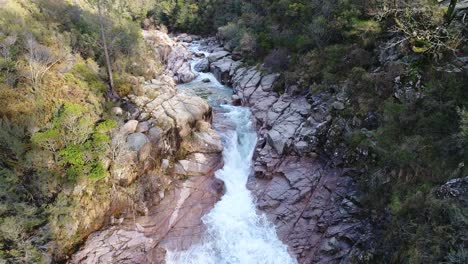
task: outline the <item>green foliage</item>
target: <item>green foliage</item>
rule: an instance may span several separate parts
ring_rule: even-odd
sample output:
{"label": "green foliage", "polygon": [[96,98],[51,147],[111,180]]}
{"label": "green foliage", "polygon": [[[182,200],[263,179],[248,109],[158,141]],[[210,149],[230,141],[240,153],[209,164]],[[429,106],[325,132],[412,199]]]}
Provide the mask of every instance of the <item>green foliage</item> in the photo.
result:
{"label": "green foliage", "polygon": [[[104,57],[99,28],[99,17],[94,7],[84,0],[72,1],[50,0],[7,0],[1,1],[0,14],[0,100],[2,104],[0,111],[0,263],[46,263],[51,261],[44,257],[51,244],[64,244],[52,228],[57,215],[65,221],[73,202],[71,197],[65,194],[79,181],[97,181],[109,175],[105,166],[110,145],[110,134],[117,125],[115,121],[105,119],[104,109],[106,85],[103,76]],[[151,50],[142,40],[139,19],[144,18],[153,4],[153,0],[136,0],[132,1],[107,1],[103,21],[114,71],[121,77],[116,81],[122,95],[128,93],[130,80],[131,75],[153,77],[161,66],[151,60]],[[26,41],[30,36],[47,51],[63,51],[64,59],[50,68],[43,80],[41,89],[31,94],[31,85],[25,77],[28,73],[27,56],[29,52]],[[71,239],[66,243],[73,246],[78,241]],[[63,252],[57,255],[59,259],[64,257]]]}
{"label": "green foliage", "polygon": [[72,70],[70,73],[77,77],[81,79],[90,90],[94,90],[99,93],[104,93],[106,89],[106,85],[103,80],[99,75],[98,71],[98,67],[95,62],[89,59],[84,63],[78,63],[74,65]]}
{"label": "green foliage", "polygon": [[107,176],[108,172],[107,171],[102,164],[103,163],[98,162],[94,164],[93,163],[92,168],[88,176],[89,176],[90,179],[95,180],[99,180]]}
{"label": "green foliage", "polygon": [[99,133],[105,133],[109,132],[113,129],[117,127],[117,125],[116,121],[112,120],[106,120],[102,122],[101,122],[96,126],[95,131]]}
{"label": "green foliage", "polygon": [[374,43],[376,38],[379,36],[382,30],[380,25],[377,21],[371,20],[367,20],[356,18],[355,17],[351,19],[350,27],[345,33],[346,36],[350,38],[357,38],[364,46],[368,46]]}
{"label": "green foliage", "polygon": [[61,136],[58,130],[56,129],[50,129],[43,132],[37,132],[32,135],[31,139],[32,143],[33,143],[41,147],[50,151],[54,151],[60,148],[61,148]]}
{"label": "green foliage", "polygon": [[[390,245],[394,246],[397,252],[394,256],[394,260],[398,262],[423,263],[434,263],[444,261],[445,255],[447,259],[452,256],[455,262],[459,259],[463,259],[463,252],[459,252],[452,255],[446,254],[451,251],[456,251],[463,238],[459,230],[466,230],[468,223],[468,211],[455,201],[449,200],[440,200],[435,198],[430,194],[426,192],[417,192],[408,195],[406,199],[401,203],[401,207],[396,214],[386,241]],[[398,243],[403,240],[406,243]]]}

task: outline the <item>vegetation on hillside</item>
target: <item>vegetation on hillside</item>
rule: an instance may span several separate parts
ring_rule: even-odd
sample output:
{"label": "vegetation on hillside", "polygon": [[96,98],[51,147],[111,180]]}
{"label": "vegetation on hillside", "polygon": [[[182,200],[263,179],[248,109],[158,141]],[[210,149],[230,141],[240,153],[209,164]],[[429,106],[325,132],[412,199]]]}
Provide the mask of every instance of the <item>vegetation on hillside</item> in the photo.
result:
{"label": "vegetation on hillside", "polygon": [[[63,237],[58,228],[66,228],[66,209],[75,206],[68,196],[77,182],[86,180],[98,186],[107,175],[110,134],[117,124],[108,113],[111,104],[106,92],[109,84],[105,69],[106,63],[99,24],[102,23],[112,68],[116,92],[121,96],[126,95],[134,84],[137,76],[152,78],[153,72],[148,71],[147,48],[142,40],[139,21],[146,15],[147,1],[81,1],[43,0],[1,0],[0,15],[0,98],[2,104],[0,111],[0,263],[46,263],[45,253],[50,242],[54,241],[66,248],[78,242],[80,238]],[[103,15],[99,16],[96,7],[97,2],[101,3]],[[64,252],[54,252],[55,257],[62,258]]]}

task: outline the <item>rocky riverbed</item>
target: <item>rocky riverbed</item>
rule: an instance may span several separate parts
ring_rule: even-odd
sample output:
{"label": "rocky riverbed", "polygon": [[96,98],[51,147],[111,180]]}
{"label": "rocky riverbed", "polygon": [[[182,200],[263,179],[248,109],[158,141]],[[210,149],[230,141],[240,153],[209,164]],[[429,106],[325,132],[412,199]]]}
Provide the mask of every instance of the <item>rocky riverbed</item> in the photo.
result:
{"label": "rocky riverbed", "polygon": [[210,69],[220,82],[232,85],[234,93],[233,101],[249,107],[255,117],[259,138],[254,157],[254,177],[250,177],[249,188],[257,195],[259,211],[266,213],[276,226],[279,237],[287,244],[300,263],[339,263],[353,258],[357,260],[361,258],[359,247],[369,241],[372,227],[365,211],[359,204],[360,196],[355,183],[349,175],[351,169],[336,168],[332,165],[340,165],[346,157],[342,156],[336,138],[340,136],[343,128],[340,124],[340,120],[333,120],[330,112],[343,110],[343,98],[325,93],[306,96],[298,94],[295,87],[287,87],[282,95],[275,91],[275,85],[278,75],[274,73],[265,73],[261,66],[244,67],[242,62],[218,45],[215,39],[205,40],[205,50],[212,52],[208,59]]}
{"label": "rocky riverbed", "polygon": [[[217,131],[223,130],[222,116],[213,111],[209,104],[196,95],[204,97],[205,90],[192,87],[190,82],[198,77],[197,82],[209,83],[215,81],[232,87],[232,103],[250,107],[259,137],[253,158],[254,169],[247,186],[255,194],[259,213],[265,213],[275,225],[280,239],[288,245],[290,253],[301,263],[336,263],[362,258],[359,248],[369,241],[371,229],[370,222],[359,202],[360,196],[355,183],[349,175],[352,170],[334,167],[342,163],[344,158],[334,140],[342,133],[339,121],[331,118],[330,112],[343,110],[343,98],[324,93],[306,96],[297,94],[295,87],[288,87],[282,95],[274,90],[278,75],[274,73],[267,73],[259,66],[246,68],[238,57],[225,50],[214,38],[202,39],[194,50],[191,43],[195,37],[183,35],[173,40],[161,31],[144,31],[145,39],[154,46],[155,53],[166,65],[165,74],[153,80],[143,82],[141,88],[128,98],[134,110],[128,112],[135,120],[129,120],[121,130],[119,137],[128,143],[132,152],[123,160],[121,172],[116,174],[131,182],[141,174],[141,168],[134,174],[128,169],[134,163],[145,168],[145,162],[156,154],[158,174],[159,180],[166,179],[167,192],[161,189],[150,198],[152,205],[144,209],[142,215],[126,215],[104,229],[91,235],[79,252],[71,258],[70,263],[164,263],[165,250],[183,250],[198,242],[204,229],[201,219],[213,206],[222,195],[223,184],[213,176],[213,172],[221,166],[221,142]],[[217,80],[198,75],[210,71]],[[226,100],[226,93],[222,91],[219,100]],[[183,85],[176,89],[176,83],[188,83]],[[215,131],[211,126],[211,120],[217,127]],[[191,70],[191,66],[200,73]]]}

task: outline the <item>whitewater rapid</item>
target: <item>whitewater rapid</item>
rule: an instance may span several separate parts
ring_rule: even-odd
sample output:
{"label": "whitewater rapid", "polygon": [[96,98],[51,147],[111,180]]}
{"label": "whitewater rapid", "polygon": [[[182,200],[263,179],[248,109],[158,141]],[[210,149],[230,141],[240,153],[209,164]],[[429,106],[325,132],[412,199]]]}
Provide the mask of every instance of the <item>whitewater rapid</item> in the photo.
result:
{"label": "whitewater rapid", "polygon": [[[248,108],[223,104],[215,106],[223,113],[223,126],[228,128],[220,131],[224,148],[223,153],[224,167],[216,172],[215,176],[223,181],[225,185],[225,193],[219,202],[217,202],[212,210],[202,218],[206,231],[199,243],[184,251],[168,251],[166,257],[166,263],[171,264],[297,264],[296,260],[288,253],[287,248],[278,238],[274,227],[263,214],[257,212],[253,196],[246,186],[248,178],[252,170],[252,157],[257,140],[257,136],[252,123],[251,113]],[[223,94],[226,87],[219,84],[211,73],[204,73],[193,82],[201,86],[198,79],[208,77],[212,82],[213,89],[221,89]],[[182,89],[190,88],[194,84],[189,84]]]}

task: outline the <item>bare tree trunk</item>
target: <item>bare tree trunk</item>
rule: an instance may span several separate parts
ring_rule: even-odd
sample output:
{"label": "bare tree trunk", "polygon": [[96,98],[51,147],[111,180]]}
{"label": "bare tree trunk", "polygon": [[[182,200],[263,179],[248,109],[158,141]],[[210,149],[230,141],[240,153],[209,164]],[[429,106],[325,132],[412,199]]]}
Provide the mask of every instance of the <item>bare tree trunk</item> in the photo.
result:
{"label": "bare tree trunk", "polygon": [[107,96],[112,100],[117,99],[119,98],[115,92],[111,64],[108,49],[105,31],[103,19],[102,9],[101,2],[103,0],[98,0],[97,3],[99,19],[100,28],[104,51],[105,56],[106,64],[108,79],[108,86],[109,84]]}
{"label": "bare tree trunk", "polygon": [[450,3],[447,12],[445,16],[446,24],[449,25],[452,21],[454,17],[455,14],[454,13],[458,0],[450,0]]}

